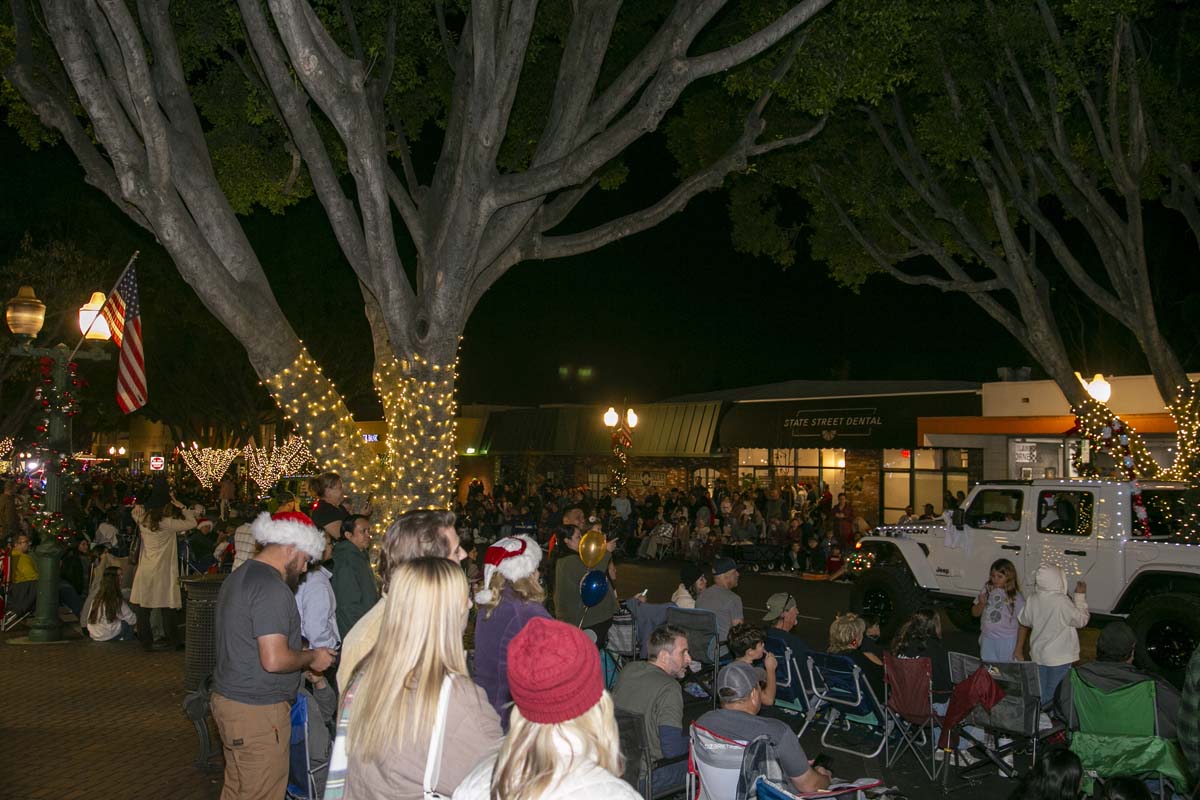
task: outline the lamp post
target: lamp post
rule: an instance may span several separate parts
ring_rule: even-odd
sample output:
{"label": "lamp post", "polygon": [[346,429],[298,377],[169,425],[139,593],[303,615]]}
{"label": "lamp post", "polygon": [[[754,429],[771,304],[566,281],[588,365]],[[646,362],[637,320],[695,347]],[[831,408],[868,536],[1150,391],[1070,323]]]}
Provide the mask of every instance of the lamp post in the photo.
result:
{"label": "lamp post", "polygon": [[612,452],[615,458],[615,463],[611,470],[612,475],[611,492],[614,496],[626,485],[626,471],[628,464],[628,451],[632,445],[632,433],[638,422],[638,417],[632,407],[625,406],[624,413],[620,415],[614,407],[610,407],[603,415],[603,422],[610,430],[612,441]]}
{"label": "lamp post", "polygon": [[[48,421],[46,445],[49,454],[44,460],[46,481],[45,508],[51,513],[62,512],[62,493],[61,454],[69,452],[69,417],[60,400],[69,387],[69,367],[72,355],[67,346],[61,343],[51,347],[35,347],[31,344],[42,328],[45,316],[45,304],[36,298],[31,286],[21,286],[17,295],[6,303],[5,319],[10,331],[21,341],[11,351],[14,356],[50,359],[50,377],[55,396],[46,408]],[[33,554],[38,570],[37,610],[30,634],[30,641],[49,642],[62,640],[62,629],[58,616],[61,548],[53,534],[45,532]],[[102,318],[96,319],[104,299],[102,294],[94,293],[89,303],[79,309],[80,331],[90,339],[109,339],[108,327]],[[80,351],[73,357],[88,360],[102,361],[111,358],[106,352]],[[93,308],[98,296],[100,303]]]}

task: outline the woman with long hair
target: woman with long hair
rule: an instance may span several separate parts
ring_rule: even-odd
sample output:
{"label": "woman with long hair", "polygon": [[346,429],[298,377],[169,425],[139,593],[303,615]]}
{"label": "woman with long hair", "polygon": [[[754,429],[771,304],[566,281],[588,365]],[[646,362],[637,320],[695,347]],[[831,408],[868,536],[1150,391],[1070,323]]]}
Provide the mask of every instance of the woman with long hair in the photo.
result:
{"label": "woman with long hair", "polygon": [[475,595],[477,606],[475,633],[475,681],[485,691],[503,726],[507,730],[511,697],[508,682],[506,656],[509,644],[530,620],[536,617],[551,618],[544,606],[545,593],[539,578],[538,568],[542,557],[541,549],[531,537],[524,534],[497,540],[485,552],[482,590]]}
{"label": "woman with long hair", "polygon": [[514,702],[509,731],[498,753],[483,760],[463,781],[454,794],[454,800],[548,800],[555,797],[576,800],[636,800],[641,796],[622,779],[622,762],[612,700],[605,690],[598,652],[592,640],[578,627],[554,620],[535,618],[512,640],[508,652],[508,676]]}
{"label": "woman with long hair", "polygon": [[105,567],[95,599],[91,603],[90,609],[85,623],[88,635],[94,641],[100,642],[111,641],[128,641],[135,638],[133,628],[136,618],[121,592],[119,567]]}
{"label": "woman with long hair", "polygon": [[948,653],[941,639],[941,623],[937,611],[931,607],[916,610],[901,626],[893,639],[892,652],[899,658],[917,658],[926,657],[931,659],[933,678],[933,691],[935,701],[947,701],[953,688],[949,667]]}
{"label": "woman with long hair", "polygon": [[466,666],[463,639],[470,603],[465,575],[459,565],[444,558],[422,557],[398,565],[392,574],[378,639],[372,651],[349,678],[339,728],[339,740],[344,730],[345,764],[344,774],[336,745],[325,796],[356,800],[418,798],[431,792],[449,796],[472,767],[502,738],[499,720],[482,689],[473,683]]}
{"label": "woman with long hair", "polygon": [[[135,607],[139,638],[146,649],[174,649],[177,642],[178,629],[175,611],[181,608],[177,535],[196,528],[196,519],[192,511],[177,500],[164,479],[159,479],[145,505],[135,505],[130,514],[139,531],[140,549],[129,602]],[[165,641],[155,644],[151,624],[151,611],[156,608],[161,610]]]}

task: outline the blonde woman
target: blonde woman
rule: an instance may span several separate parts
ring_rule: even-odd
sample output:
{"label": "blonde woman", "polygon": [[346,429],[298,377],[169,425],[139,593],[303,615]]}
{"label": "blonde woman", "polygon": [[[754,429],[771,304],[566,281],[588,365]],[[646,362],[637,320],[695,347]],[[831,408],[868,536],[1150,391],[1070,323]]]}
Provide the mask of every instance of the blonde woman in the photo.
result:
{"label": "blonde woman", "polygon": [[850,658],[858,666],[879,699],[883,699],[883,671],[881,665],[875,663],[861,648],[865,638],[866,624],[863,618],[853,613],[837,614],[831,625],[829,636],[829,653],[842,655]]}
{"label": "blonde woman", "polygon": [[485,694],[468,676],[462,640],[469,609],[468,585],[462,569],[455,561],[425,556],[398,565],[391,578],[377,643],[350,680],[344,699],[325,800],[362,800],[429,797],[431,793],[449,796],[472,767],[496,747],[502,736],[499,721]]}
{"label": "blonde woman", "polygon": [[[179,580],[179,566],[177,536],[196,528],[196,517],[177,499],[162,479],[154,487],[145,505],[135,505],[131,512],[132,519],[139,528],[140,550],[129,601],[135,610],[139,640],[147,650],[175,650],[178,640],[177,610],[182,607]],[[161,610],[165,641],[154,643],[151,623],[151,611],[156,608]]]}
{"label": "blonde woman", "polygon": [[530,620],[536,617],[551,618],[543,605],[545,594],[539,579],[538,569],[542,556],[541,549],[533,539],[524,534],[500,539],[491,545],[485,553],[483,572],[484,588],[475,595],[477,608],[475,634],[475,681],[486,693],[495,711],[499,714],[503,728],[507,730],[512,697],[509,691],[506,654],[509,644]]}
{"label": "blonde woman", "polygon": [[454,794],[454,800],[548,800],[555,797],[576,800],[637,800],[641,796],[621,778],[622,766],[612,701],[604,687],[598,652],[592,640],[578,628],[558,621],[535,617],[511,642],[508,652],[508,678],[514,702],[509,731],[498,753],[482,761],[463,781]]}

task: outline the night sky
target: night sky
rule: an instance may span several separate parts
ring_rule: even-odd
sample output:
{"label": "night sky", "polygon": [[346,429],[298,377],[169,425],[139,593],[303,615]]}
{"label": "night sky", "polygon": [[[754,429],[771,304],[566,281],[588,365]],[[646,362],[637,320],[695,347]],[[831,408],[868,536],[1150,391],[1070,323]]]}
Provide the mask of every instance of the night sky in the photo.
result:
{"label": "night sky", "polygon": [[[648,401],[680,394],[795,379],[994,379],[996,367],[1031,363],[1017,343],[963,297],[904,285],[883,277],[871,279],[858,294],[835,285],[822,266],[807,262],[805,235],[798,236],[799,258],[790,270],[733,251],[723,192],[698,197],[686,210],[655,229],[580,258],[517,265],[484,297],[467,326],[460,368],[460,402],[513,404]],[[198,302],[158,247],[82,180],[81,171],[65,146],[30,152],[6,126],[0,133],[0,194],[0,258],[10,258],[27,230],[38,240],[68,238],[111,264],[110,275],[97,276],[97,289],[107,289],[134,247],[142,248],[141,273],[162,304]],[[280,217],[262,211],[247,220],[247,230],[287,314],[360,415],[371,415],[369,392],[370,349],[356,284],[339,252],[319,204],[310,199]],[[629,156],[636,180],[617,193],[599,193],[580,212],[579,226],[646,204],[671,184],[673,164],[653,138]],[[591,380],[562,380],[559,368],[591,367]],[[153,337],[154,320],[170,325],[170,314],[147,312],[147,337]]]}

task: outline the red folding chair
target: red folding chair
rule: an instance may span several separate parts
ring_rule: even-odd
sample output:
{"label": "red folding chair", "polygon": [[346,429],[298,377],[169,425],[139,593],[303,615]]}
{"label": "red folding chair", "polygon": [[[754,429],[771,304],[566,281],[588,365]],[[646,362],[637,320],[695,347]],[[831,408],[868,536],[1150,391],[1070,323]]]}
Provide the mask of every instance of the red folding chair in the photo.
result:
{"label": "red folding chair", "polygon": [[932,664],[930,658],[899,659],[888,653],[884,653],[885,710],[890,725],[900,738],[893,750],[891,731],[887,738],[888,743],[885,750],[885,763],[889,768],[907,751],[911,751],[930,780],[936,780],[942,766],[936,758],[937,743],[933,728],[940,726],[941,718],[933,709],[932,692]]}

